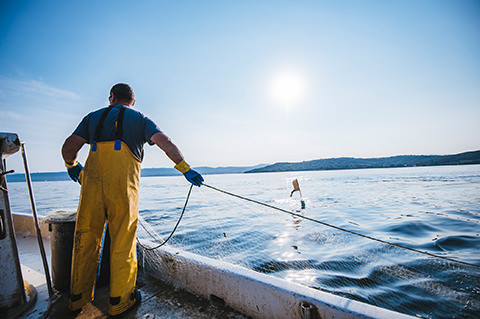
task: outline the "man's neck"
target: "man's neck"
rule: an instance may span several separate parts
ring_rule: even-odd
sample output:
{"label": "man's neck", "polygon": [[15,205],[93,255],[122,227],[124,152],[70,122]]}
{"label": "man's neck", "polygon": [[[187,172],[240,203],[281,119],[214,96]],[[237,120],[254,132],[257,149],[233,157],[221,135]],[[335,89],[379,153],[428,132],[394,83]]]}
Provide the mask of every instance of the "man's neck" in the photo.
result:
{"label": "man's neck", "polygon": [[132,104],[124,102],[118,101],[112,101],[114,102],[110,105],[113,106],[122,105],[128,108],[131,108],[132,106]]}

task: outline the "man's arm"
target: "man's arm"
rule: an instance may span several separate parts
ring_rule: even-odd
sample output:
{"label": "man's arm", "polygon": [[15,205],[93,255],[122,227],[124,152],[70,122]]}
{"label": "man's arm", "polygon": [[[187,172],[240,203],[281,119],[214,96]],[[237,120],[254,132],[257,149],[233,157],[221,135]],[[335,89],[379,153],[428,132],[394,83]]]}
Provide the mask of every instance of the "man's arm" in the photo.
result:
{"label": "man's arm", "polygon": [[176,165],[184,160],[184,158],[180,150],[171,140],[168,136],[161,132],[157,132],[157,133],[153,135],[150,139],[155,144],[166,153],[166,154]]}
{"label": "man's arm", "polygon": [[201,186],[204,180],[201,174],[190,168],[190,166],[185,162],[182,154],[178,147],[172,142],[168,136],[161,132],[157,132],[149,139],[154,143],[161,149],[165,152],[168,157],[176,164],[175,168],[183,174],[188,181],[197,186]]}
{"label": "man's arm", "polygon": [[65,162],[66,163],[70,165],[74,164],[77,157],[79,151],[82,147],[87,141],[83,138],[77,135],[73,134],[67,138],[64,143],[62,147],[62,156]]}

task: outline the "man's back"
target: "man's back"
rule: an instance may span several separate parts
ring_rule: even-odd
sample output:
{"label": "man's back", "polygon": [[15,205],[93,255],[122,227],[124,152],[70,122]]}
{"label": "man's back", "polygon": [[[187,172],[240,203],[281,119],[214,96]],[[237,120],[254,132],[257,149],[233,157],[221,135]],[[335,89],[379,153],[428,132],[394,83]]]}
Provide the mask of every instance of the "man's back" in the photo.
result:
{"label": "man's back", "polygon": [[[151,143],[150,140],[151,136],[161,131],[155,123],[138,111],[128,107],[125,109],[122,130],[123,133],[121,139],[128,147],[133,155],[139,160],[143,160],[143,145],[147,142]],[[92,112],[85,116],[73,133],[85,139],[87,143],[92,144],[95,138],[96,131],[102,115],[107,108],[103,108]],[[103,123],[103,127],[98,138],[97,142],[113,141],[117,138],[115,137],[116,125],[121,109],[126,107],[122,105],[109,106],[111,109],[106,116]]]}

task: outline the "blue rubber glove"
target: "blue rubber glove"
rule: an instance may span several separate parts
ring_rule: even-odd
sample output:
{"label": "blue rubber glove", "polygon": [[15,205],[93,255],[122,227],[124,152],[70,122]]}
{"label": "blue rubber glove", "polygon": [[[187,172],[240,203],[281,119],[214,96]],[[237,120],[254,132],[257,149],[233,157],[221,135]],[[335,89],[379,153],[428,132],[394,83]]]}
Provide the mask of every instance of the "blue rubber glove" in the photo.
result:
{"label": "blue rubber glove", "polygon": [[188,171],[184,173],[185,178],[191,183],[196,186],[201,186],[204,180],[202,176],[199,173],[192,169],[189,169]]}
{"label": "blue rubber glove", "polygon": [[71,165],[66,163],[65,164],[67,168],[67,171],[71,179],[75,182],[79,182],[78,178],[80,173],[83,168],[83,167],[79,162],[75,161],[75,163]]}

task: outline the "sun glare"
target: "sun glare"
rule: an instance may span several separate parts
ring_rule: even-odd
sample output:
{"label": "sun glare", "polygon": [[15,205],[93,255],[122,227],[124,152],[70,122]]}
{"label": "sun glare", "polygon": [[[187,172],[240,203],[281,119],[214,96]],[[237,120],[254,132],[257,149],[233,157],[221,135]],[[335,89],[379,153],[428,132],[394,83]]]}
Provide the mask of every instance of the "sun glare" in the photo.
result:
{"label": "sun glare", "polygon": [[273,79],[271,83],[271,95],[275,102],[289,109],[300,101],[304,97],[305,93],[305,83],[301,75],[296,72],[290,71],[285,71],[276,75]]}

